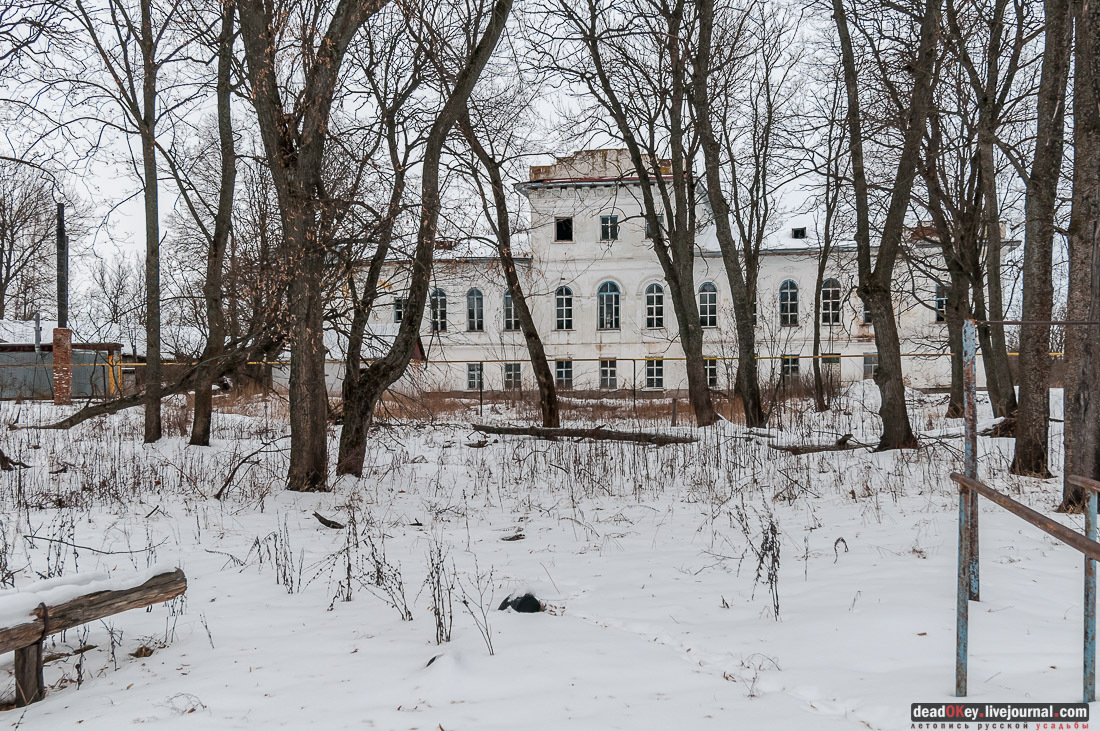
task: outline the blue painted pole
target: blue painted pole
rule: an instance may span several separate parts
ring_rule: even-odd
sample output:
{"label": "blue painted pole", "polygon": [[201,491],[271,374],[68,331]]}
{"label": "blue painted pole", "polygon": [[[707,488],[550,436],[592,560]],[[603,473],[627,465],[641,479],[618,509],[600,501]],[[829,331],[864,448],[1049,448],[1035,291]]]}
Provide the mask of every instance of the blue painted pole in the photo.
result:
{"label": "blue painted pole", "polygon": [[[1089,703],[1096,700],[1095,687],[1096,635],[1096,561],[1085,555],[1084,580],[1083,694],[1084,702]],[[1097,494],[1091,488],[1088,493],[1086,516],[1086,537],[1091,540],[1097,540]]]}
{"label": "blue painted pole", "polygon": [[955,669],[956,685],[956,696],[964,698],[967,694],[968,638],[968,607],[970,582],[969,569],[969,523],[968,518],[970,503],[969,494],[971,490],[959,484],[958,576],[957,585],[956,650],[956,665]]}
{"label": "blue painted pole", "polygon": [[[978,475],[976,380],[977,328],[975,319],[964,320],[962,336],[963,342],[964,440],[964,464],[966,476],[976,480]],[[968,522],[969,600],[978,601],[980,597],[979,564],[979,525],[978,492],[968,490],[970,502],[968,513]]]}

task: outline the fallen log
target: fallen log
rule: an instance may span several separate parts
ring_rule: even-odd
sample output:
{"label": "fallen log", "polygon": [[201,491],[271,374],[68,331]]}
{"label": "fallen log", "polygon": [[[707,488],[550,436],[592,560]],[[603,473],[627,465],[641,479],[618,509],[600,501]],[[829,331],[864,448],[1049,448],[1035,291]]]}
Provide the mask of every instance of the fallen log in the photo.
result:
{"label": "fallen log", "polygon": [[873,445],[864,444],[859,442],[851,441],[852,434],[846,434],[832,444],[814,445],[801,445],[797,444],[783,445],[769,442],[768,447],[774,449],[787,452],[795,456],[815,453],[853,450],[872,447]]}
{"label": "fallen log", "polygon": [[657,446],[664,446],[674,444],[690,444],[698,441],[697,437],[656,433],[611,430],[603,427],[583,428],[550,427],[528,426],[524,427],[471,424],[472,428],[479,432],[491,434],[525,436],[552,441],[564,438],[621,441]]}

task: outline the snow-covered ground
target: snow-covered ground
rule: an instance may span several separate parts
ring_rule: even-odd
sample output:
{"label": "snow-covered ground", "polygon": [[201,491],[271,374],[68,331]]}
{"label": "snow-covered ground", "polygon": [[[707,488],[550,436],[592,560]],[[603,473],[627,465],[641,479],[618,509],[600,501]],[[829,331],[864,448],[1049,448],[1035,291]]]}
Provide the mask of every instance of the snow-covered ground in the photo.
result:
{"label": "snow-covered ground", "polygon": [[[447,415],[450,423],[383,425],[370,442],[364,478],[339,480],[329,494],[293,494],[282,489],[287,443],[281,404],[267,402],[215,417],[215,447],[195,449],[178,434],[150,447],[140,444],[140,413],[117,415],[62,432],[26,428],[62,414],[49,405],[3,403],[0,421],[23,427],[6,433],[2,449],[32,466],[0,475],[0,577],[19,588],[43,578],[103,572],[118,578],[169,563],[184,568],[190,585],[184,598],[143,611],[133,611],[51,638],[46,655],[94,647],[47,663],[48,697],[31,707],[0,712],[0,722],[28,729],[112,729],[153,722],[158,728],[595,729],[907,729],[910,702],[953,700],[957,496],[947,473],[961,467],[961,422],[942,419],[943,397],[914,397],[914,419],[927,445],[916,453],[872,454],[867,449],[793,456],[767,443],[828,442],[845,433],[873,442],[875,395],[870,384],[855,387],[825,416],[793,407],[767,435],[728,424],[699,432],[699,444],[658,448],[622,444],[499,438],[480,448],[468,425],[477,413]],[[982,601],[971,608],[971,700],[1076,701],[1080,698],[1082,557],[988,502],[981,512]],[[1051,515],[1061,484],[1007,476],[1008,440],[981,439],[982,477],[1037,509]],[[546,601],[549,611],[531,615],[495,609],[508,595],[526,590]],[[442,622],[453,621],[450,641],[438,645],[430,567],[435,564]],[[13,695],[11,655],[0,659],[5,698]],[[246,459],[219,500],[214,498],[235,465]],[[314,511],[346,527],[324,528]],[[1078,516],[1058,518],[1080,529]],[[670,429],[650,422],[625,426]]]}

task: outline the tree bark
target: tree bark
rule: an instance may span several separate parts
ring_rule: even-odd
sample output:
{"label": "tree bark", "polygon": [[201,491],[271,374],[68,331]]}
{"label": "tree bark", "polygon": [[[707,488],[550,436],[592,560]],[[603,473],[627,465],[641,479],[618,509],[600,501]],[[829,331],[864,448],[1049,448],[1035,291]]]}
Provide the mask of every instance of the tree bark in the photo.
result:
{"label": "tree bark", "polygon": [[236,160],[231,113],[231,72],[234,31],[234,11],[231,2],[223,6],[222,27],[219,35],[218,64],[216,87],[218,130],[221,160],[219,197],[212,238],[209,244],[205,280],[203,288],[208,332],[207,339],[201,358],[201,374],[197,380],[190,445],[209,446],[213,405],[212,390],[217,363],[225,348],[226,324],[223,309],[223,271],[226,251],[231,229],[236,171]]}
{"label": "tree bark", "polygon": [[144,414],[144,443],[158,442],[162,435],[161,410],[161,386],[162,378],[160,326],[161,322],[160,287],[158,170],[155,143],[157,112],[156,108],[157,94],[156,84],[158,66],[155,57],[156,41],[153,34],[151,15],[152,0],[140,0],[140,45],[142,60],[142,96],[143,100],[142,119],[139,128],[143,162],[146,251],[146,396]]}
{"label": "tree bark", "polygon": [[766,423],[759,383],[753,302],[755,296],[750,290],[740,259],[739,251],[730,220],[730,207],[722,187],[721,164],[721,144],[715,132],[710,114],[711,105],[708,81],[710,72],[714,17],[714,0],[699,0],[699,32],[698,59],[692,91],[692,101],[703,153],[705,178],[716,225],[717,236],[730,288],[734,311],[738,353],[738,364],[735,379],[735,391],[741,399],[747,427],[763,427]]}
{"label": "tree bark", "polygon": [[[1026,185],[1022,319],[1031,322],[1047,322],[1052,318],[1053,300],[1052,259],[1057,190],[1062,167],[1066,88],[1069,71],[1073,29],[1072,0],[1044,0],[1046,27],[1040,84],[1038,94],[1035,150],[1029,178]],[[1050,325],[1021,325],[1019,365],[1020,396],[1016,424],[1015,454],[1010,470],[1016,474],[1048,477],[1050,334]]]}
{"label": "tree bark", "polygon": [[283,264],[290,281],[288,296],[291,367],[289,383],[291,443],[287,489],[302,491],[328,491],[327,411],[328,407],[323,329],[322,275],[327,255],[319,224],[325,197],[322,182],[322,168],[331,112],[343,59],[355,34],[387,0],[338,0],[327,29],[315,50],[292,109],[285,109],[279,81],[277,21],[274,8],[264,0],[239,0],[238,9],[247,69],[261,137],[279,203],[283,232]]}
{"label": "tree bark", "polygon": [[[1065,477],[1072,476],[1100,479],[1100,326],[1092,323],[1100,322],[1100,106],[1100,59],[1097,55],[1100,30],[1100,3],[1080,1],[1076,8],[1076,33],[1074,95],[1074,160],[1072,208],[1069,235],[1070,268],[1067,316],[1070,321],[1086,322],[1090,324],[1068,326],[1066,342],[1065,427]],[[1076,512],[1083,507],[1086,495],[1083,488],[1065,480],[1061,510]]]}

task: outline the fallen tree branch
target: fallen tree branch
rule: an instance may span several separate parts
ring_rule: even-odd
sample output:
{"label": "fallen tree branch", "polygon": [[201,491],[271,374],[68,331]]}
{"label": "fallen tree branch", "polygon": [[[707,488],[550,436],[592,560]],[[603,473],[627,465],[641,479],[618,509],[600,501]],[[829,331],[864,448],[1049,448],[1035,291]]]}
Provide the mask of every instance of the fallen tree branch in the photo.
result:
{"label": "fallen tree branch", "polygon": [[846,451],[872,447],[872,445],[851,441],[852,434],[846,434],[832,444],[816,445],[800,445],[796,444],[784,445],[769,442],[768,447],[774,449],[787,452],[793,455],[801,455],[825,452]]}
{"label": "fallen tree branch", "polygon": [[318,521],[322,525],[327,528],[334,529],[341,529],[345,528],[345,525],[341,523],[323,516],[316,511],[312,514]]}
{"label": "fallen tree branch", "polygon": [[506,435],[531,436],[538,439],[553,440],[564,438],[621,441],[659,446],[694,443],[698,441],[696,437],[655,433],[610,430],[602,427],[590,428],[560,428],[532,426],[523,427],[471,424],[472,429],[484,433]]}

